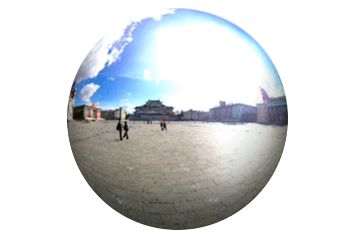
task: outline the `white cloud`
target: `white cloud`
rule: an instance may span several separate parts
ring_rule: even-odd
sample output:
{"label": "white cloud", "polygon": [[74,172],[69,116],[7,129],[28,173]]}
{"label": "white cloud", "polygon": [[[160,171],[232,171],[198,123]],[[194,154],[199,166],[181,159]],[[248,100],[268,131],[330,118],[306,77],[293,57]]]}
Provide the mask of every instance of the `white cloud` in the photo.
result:
{"label": "white cloud", "polygon": [[134,108],[136,107],[128,102],[125,104],[122,103],[119,107],[120,107],[124,108],[127,112],[132,113],[133,113],[135,109]]}
{"label": "white cloud", "polygon": [[121,99],[120,102],[130,101],[128,99]]}
{"label": "white cloud", "polygon": [[79,97],[85,102],[90,103],[90,99],[100,86],[98,85],[93,84],[95,83],[92,83],[85,85],[82,89],[78,94]]}
{"label": "white cloud", "polygon": [[127,93],[128,96],[132,95],[130,94],[132,93]]}
{"label": "white cloud", "polygon": [[145,70],[143,73],[145,79],[149,81],[150,80],[152,79],[150,75],[150,74],[149,70]]}
{"label": "white cloud", "polygon": [[158,10],[149,12],[145,15],[141,15],[135,18],[127,23],[120,23],[120,22],[116,25],[116,29],[111,31],[104,36],[91,50],[83,62],[78,71],[77,75],[79,76],[78,83],[83,80],[91,78],[95,78],[98,74],[105,66],[105,65],[110,66],[114,62],[119,59],[121,54],[126,46],[128,44],[133,40],[132,35],[133,30],[135,29],[138,23],[147,18],[152,18],[159,21],[163,15],[168,14],[172,14],[176,11],[173,9],[162,9]]}
{"label": "white cloud", "polygon": [[114,81],[114,78],[113,77],[109,77],[108,79]]}
{"label": "white cloud", "polygon": [[159,80],[156,80],[156,83],[159,84],[160,83]]}

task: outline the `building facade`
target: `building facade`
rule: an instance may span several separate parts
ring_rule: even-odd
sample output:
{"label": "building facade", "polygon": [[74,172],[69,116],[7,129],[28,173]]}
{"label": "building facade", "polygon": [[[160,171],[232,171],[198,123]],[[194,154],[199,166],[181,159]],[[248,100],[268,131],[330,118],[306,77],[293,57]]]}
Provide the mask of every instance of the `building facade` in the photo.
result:
{"label": "building facade", "polygon": [[288,124],[288,115],[286,98],[287,97],[283,96],[282,97],[278,97],[274,98],[272,97],[268,99],[265,103],[261,104],[257,104],[257,122],[263,124],[277,124],[284,125]]}
{"label": "building facade", "polygon": [[201,121],[207,121],[209,118],[209,112],[204,112],[200,111],[202,112],[198,112],[198,120]]}
{"label": "building facade", "polygon": [[139,106],[135,107],[135,111],[133,115],[128,119],[133,120],[141,120],[145,121],[148,120],[158,120],[162,119],[171,120],[179,120],[178,116],[174,114],[173,110],[174,108],[173,107],[164,105],[160,100],[148,100],[143,106]]}
{"label": "building facade", "polygon": [[93,120],[97,120],[101,118],[101,113],[100,108],[88,105],[81,105],[73,108],[73,119],[78,120],[84,120],[88,119]]}
{"label": "building facade", "polygon": [[209,110],[209,120],[211,121],[232,122],[256,122],[257,120],[257,108],[254,106],[247,105],[239,103],[235,104],[228,104],[227,106],[225,102],[220,102],[220,106],[213,108]]}
{"label": "building facade", "polygon": [[101,118],[103,118],[107,120],[120,120],[122,121],[126,119],[126,117],[127,111],[120,107],[119,109],[111,110],[102,110],[101,113]]}
{"label": "building facade", "polygon": [[198,111],[195,111],[191,109],[187,111],[183,111],[183,114],[184,120],[193,121],[199,120],[198,119]]}
{"label": "building facade", "polygon": [[116,120],[120,120],[122,121],[126,119],[127,112],[123,108],[119,107],[121,108],[115,110],[114,113],[114,117]]}
{"label": "building facade", "polygon": [[191,109],[187,111],[183,111],[184,120],[191,121],[205,121],[209,119],[209,112],[199,111],[193,110]]}
{"label": "building facade", "polygon": [[102,118],[106,120],[113,120],[115,119],[114,114],[115,111],[113,110],[102,110],[101,113],[101,118]]}

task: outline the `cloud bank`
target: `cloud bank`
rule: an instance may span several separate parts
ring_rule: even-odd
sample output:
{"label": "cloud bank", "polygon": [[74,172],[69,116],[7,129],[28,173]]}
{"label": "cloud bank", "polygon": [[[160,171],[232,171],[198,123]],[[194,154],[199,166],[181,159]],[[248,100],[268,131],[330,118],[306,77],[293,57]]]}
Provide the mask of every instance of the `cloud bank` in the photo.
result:
{"label": "cloud bank", "polygon": [[157,21],[161,20],[161,16],[168,14],[174,14],[176,10],[172,9],[162,9],[149,12],[145,15],[141,15],[132,19],[129,23],[123,24],[119,24],[116,29],[111,31],[104,36],[92,49],[84,60],[77,73],[78,77],[78,83],[83,80],[95,78],[101,70],[103,70],[105,66],[109,66],[115,61],[120,59],[120,56],[127,44],[128,44],[133,40],[132,33],[136,27],[138,23],[142,21],[143,19],[152,18]]}
{"label": "cloud bank", "polygon": [[91,83],[86,85],[85,85],[79,93],[78,95],[81,99],[81,100],[85,102],[90,103],[90,99],[93,95],[99,88],[101,86],[97,85],[93,84],[95,83]]}

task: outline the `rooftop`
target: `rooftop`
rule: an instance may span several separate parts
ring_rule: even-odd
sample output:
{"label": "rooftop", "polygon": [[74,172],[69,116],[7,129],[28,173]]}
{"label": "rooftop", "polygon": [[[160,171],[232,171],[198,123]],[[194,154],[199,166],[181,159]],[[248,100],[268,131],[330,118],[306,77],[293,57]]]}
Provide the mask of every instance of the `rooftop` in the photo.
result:
{"label": "rooftop", "polygon": [[161,101],[159,100],[148,100],[147,104],[148,103],[161,103]]}
{"label": "rooftop", "polygon": [[248,104],[236,103],[229,103],[231,104],[227,104],[222,106],[218,105],[213,107],[212,109],[219,108],[227,107],[232,106],[244,106],[251,107],[255,107],[257,106],[246,105]]}

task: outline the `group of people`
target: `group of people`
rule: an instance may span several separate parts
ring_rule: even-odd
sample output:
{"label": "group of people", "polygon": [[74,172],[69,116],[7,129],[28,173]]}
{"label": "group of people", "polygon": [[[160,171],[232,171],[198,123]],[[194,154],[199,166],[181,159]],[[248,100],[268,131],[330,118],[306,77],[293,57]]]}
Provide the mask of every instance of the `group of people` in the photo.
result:
{"label": "group of people", "polygon": [[[120,120],[119,120],[117,125],[116,130],[119,131],[120,139],[121,140],[126,137],[126,139],[129,139],[128,133],[129,129],[126,121],[125,120],[123,127],[122,125]],[[167,126],[165,121],[161,121],[160,124],[161,130],[164,131],[162,130],[167,130]],[[124,136],[122,136],[122,130],[124,130],[125,131]]]}
{"label": "group of people", "polygon": [[167,130],[167,127],[166,122],[161,120],[160,125],[162,131],[165,130]]}
{"label": "group of people", "polygon": [[125,120],[123,128],[125,132],[123,137],[122,137],[122,127],[120,119],[119,121],[116,128],[119,132],[120,137],[120,141],[121,139],[122,141],[124,136],[124,139],[126,136],[126,139],[129,139],[128,133],[129,129],[126,121]]}

